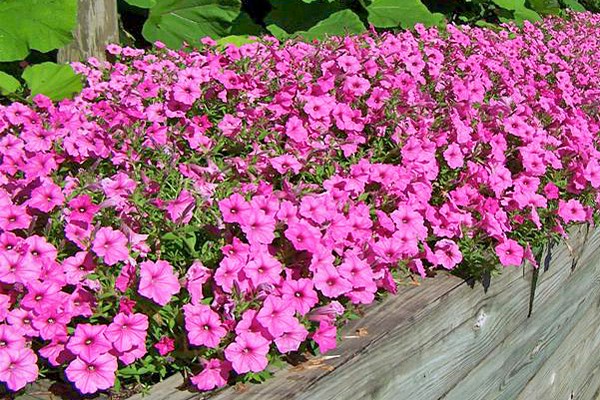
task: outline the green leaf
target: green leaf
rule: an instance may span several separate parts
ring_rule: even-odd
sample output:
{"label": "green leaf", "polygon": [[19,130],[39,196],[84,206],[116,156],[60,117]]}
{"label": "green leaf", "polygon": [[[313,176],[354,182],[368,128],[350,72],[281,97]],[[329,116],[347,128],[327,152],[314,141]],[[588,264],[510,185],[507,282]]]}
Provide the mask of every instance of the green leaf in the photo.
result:
{"label": "green leaf", "polygon": [[357,34],[365,31],[366,29],[359,16],[350,10],[346,9],[335,13],[330,16],[305,32],[300,32],[300,35],[309,40],[322,38],[328,35],[334,35]]}
{"label": "green leaf", "polygon": [[30,49],[46,52],[59,48],[69,43],[72,39],[71,31],[75,28],[77,15],[77,0],[0,0],[0,61],[13,61],[23,59],[28,55]]}
{"label": "green leaf", "polygon": [[32,96],[42,93],[53,100],[60,100],[71,96],[76,93],[80,92],[82,88],[82,82],[81,77],[77,75],[69,65],[60,65],[49,62],[38,64],[26,68],[22,75],[30,90]]}
{"label": "green leaf", "polygon": [[12,93],[16,92],[20,87],[19,81],[12,76],[4,72],[0,71],[0,94],[6,95]]}
{"label": "green leaf", "polygon": [[[503,8],[514,12],[514,18],[517,23],[521,23],[525,20],[536,21],[541,19],[540,15],[534,11],[530,9],[525,6],[525,0],[492,0],[495,4]],[[505,18],[501,18],[502,21],[509,22]]]}
{"label": "green leaf", "polygon": [[300,0],[271,0],[272,9],[270,13],[266,16],[264,20],[268,30],[276,37],[280,39],[285,39],[291,34],[298,32],[306,32],[320,22],[326,19],[333,14],[344,9],[343,5],[338,2],[330,4],[322,0],[313,2],[308,4]]}
{"label": "green leaf", "polygon": [[540,14],[546,15],[551,14],[557,14],[560,10],[560,5],[558,0],[528,0],[529,6],[535,11]]}
{"label": "green leaf", "polygon": [[162,236],[162,240],[171,240],[171,241],[175,240],[179,240],[181,238],[175,234],[171,232],[169,232]]}
{"label": "green leaf", "polygon": [[432,26],[441,24],[444,20],[444,15],[437,13],[431,13],[427,7],[419,0],[404,0],[400,1],[394,0],[375,0],[367,7],[368,15],[368,21],[376,27],[381,28],[391,28],[400,26],[404,28],[411,28],[417,23],[421,23],[427,26]]}
{"label": "green leaf", "polygon": [[245,44],[251,43],[257,41],[255,40],[250,39],[246,36],[238,35],[231,35],[217,40],[217,44],[220,46],[225,46],[229,44],[239,47]]}
{"label": "green leaf", "polygon": [[208,36],[216,39],[228,35],[231,28],[232,23],[240,13],[241,0],[160,0],[150,11],[148,19],[145,23],[142,32],[145,39],[151,42],[160,41],[171,48],[179,48],[185,42],[194,45],[202,38]]}
{"label": "green leaf", "polygon": [[563,0],[564,4],[571,9],[575,11],[581,12],[585,12],[586,11],[585,7],[580,4],[578,0]]}
{"label": "green leaf", "polygon": [[125,2],[131,5],[141,8],[151,8],[155,6],[157,2],[157,0],[125,0]]}

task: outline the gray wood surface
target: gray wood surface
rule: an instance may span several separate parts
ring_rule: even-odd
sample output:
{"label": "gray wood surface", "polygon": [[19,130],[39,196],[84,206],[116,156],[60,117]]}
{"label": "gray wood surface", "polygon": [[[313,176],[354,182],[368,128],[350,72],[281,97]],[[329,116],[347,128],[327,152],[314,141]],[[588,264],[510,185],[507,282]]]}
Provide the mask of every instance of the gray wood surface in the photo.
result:
{"label": "gray wood surface", "polygon": [[77,26],[74,32],[74,40],[66,47],[59,49],[58,56],[58,62],[83,61],[90,57],[95,57],[102,61],[106,60],[105,51],[106,45],[119,42],[118,19],[116,0],[78,0],[78,19]]}
{"label": "gray wood surface", "polygon": [[[276,373],[276,377],[261,385],[248,385],[241,391],[230,388],[210,396],[212,400],[289,399],[370,399],[417,400],[448,399],[595,400],[599,398],[600,378],[600,229],[588,235],[585,228],[574,231],[568,245],[563,244],[553,247],[548,270],[540,269],[532,316],[528,319],[531,267],[505,269],[501,276],[493,278],[491,286],[486,294],[481,286],[470,287],[456,277],[443,275],[427,280],[419,287],[410,287],[370,309],[365,317],[348,325],[343,332],[346,337],[338,348],[322,357]],[[154,387],[148,399],[202,399],[208,396],[173,389],[182,383],[182,377],[174,377]]]}

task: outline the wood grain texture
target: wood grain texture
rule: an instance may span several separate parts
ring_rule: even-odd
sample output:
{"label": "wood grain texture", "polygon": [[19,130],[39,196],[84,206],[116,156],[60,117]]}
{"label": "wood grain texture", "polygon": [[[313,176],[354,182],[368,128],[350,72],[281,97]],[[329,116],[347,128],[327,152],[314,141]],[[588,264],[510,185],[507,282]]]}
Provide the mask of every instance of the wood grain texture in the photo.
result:
{"label": "wood grain texture", "polygon": [[[492,284],[486,294],[481,286],[470,287],[456,277],[442,275],[425,281],[420,287],[408,288],[369,310],[365,317],[349,324],[344,330],[345,339],[337,349],[310,363],[278,372],[274,378],[261,385],[249,385],[242,394],[230,388],[209,396],[214,400],[290,399],[380,399],[387,400],[476,399],[569,400],[597,400],[600,389],[600,229],[589,235],[581,228],[573,233],[568,245],[562,244],[552,248],[549,269],[540,268],[532,316],[528,318],[531,275],[528,269],[506,269],[501,276],[492,279]],[[204,399],[208,396],[188,392],[182,397],[171,391],[178,377],[157,386],[149,399]],[[361,327],[369,331],[367,336],[355,335]]]}
{"label": "wood grain texture", "polygon": [[95,57],[101,61],[106,61],[105,48],[109,43],[115,43],[119,41],[118,18],[116,0],[78,0],[78,11],[77,26],[74,32],[74,40],[66,47],[59,49],[58,56],[58,62],[83,61],[90,57]]}

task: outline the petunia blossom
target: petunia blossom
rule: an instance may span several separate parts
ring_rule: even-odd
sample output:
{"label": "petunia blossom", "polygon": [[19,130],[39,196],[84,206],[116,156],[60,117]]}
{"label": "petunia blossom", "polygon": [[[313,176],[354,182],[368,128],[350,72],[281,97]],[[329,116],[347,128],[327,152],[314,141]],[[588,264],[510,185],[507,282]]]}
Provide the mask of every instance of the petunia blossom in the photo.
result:
{"label": "petunia blossom", "polygon": [[134,347],[141,347],[145,346],[147,331],[149,325],[148,318],[145,314],[137,313],[132,313],[128,314],[124,313],[119,313],[114,317],[112,322],[107,328],[104,334],[107,338],[110,338],[112,345],[117,351],[124,352],[129,350]]}
{"label": "petunia blossom", "polygon": [[0,352],[0,381],[5,382],[9,390],[17,391],[25,387],[28,383],[33,382],[37,379],[38,375],[37,357],[31,348],[25,348],[15,349]]}
{"label": "petunia blossom", "polygon": [[104,390],[113,386],[116,378],[115,374],[118,366],[116,357],[108,353],[106,353],[90,359],[78,357],[69,364],[65,370],[65,375],[75,386],[82,394],[90,394],[95,393],[100,390]]}
{"label": "petunia blossom", "polygon": [[171,299],[173,295],[177,294],[180,290],[180,284],[173,270],[173,267],[166,261],[160,260],[155,262],[149,261],[142,262],[140,265],[140,278],[138,291],[141,295],[150,299],[162,306],[166,305]]}
{"label": "petunia blossom", "polygon": [[250,372],[261,372],[267,367],[268,361],[266,356],[269,350],[269,341],[260,335],[251,333],[242,333],[236,337],[235,341],[226,347],[224,352],[226,359],[230,361],[234,370],[239,374]]}
{"label": "petunia blossom", "polygon": [[127,237],[121,231],[113,229],[109,227],[102,227],[96,232],[92,249],[98,256],[103,257],[103,259],[106,264],[111,266],[121,261],[125,261],[129,256],[128,243]]}

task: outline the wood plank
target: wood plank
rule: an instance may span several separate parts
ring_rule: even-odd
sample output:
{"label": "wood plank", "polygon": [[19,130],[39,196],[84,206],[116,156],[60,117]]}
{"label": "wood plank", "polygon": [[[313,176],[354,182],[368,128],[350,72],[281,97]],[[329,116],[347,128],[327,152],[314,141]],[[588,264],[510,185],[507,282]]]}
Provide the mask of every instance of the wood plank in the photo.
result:
{"label": "wood plank", "polygon": [[590,381],[587,371],[593,371],[597,372],[600,367],[600,304],[596,301],[590,304],[585,313],[557,349],[546,361],[535,375],[527,384],[519,395],[518,400],[526,400],[534,398],[551,399],[567,399],[571,397],[579,399],[591,399],[590,394],[582,396],[585,392],[592,393],[600,388],[600,375],[596,375],[594,379]]}
{"label": "wood plank", "polygon": [[105,48],[109,43],[119,43],[118,18],[116,0],[78,0],[78,9],[77,26],[74,32],[74,39],[70,44],[63,48],[59,49],[58,56],[58,61],[62,63],[66,62],[87,60],[90,57],[95,57],[101,61],[106,61]]}
{"label": "wood plank", "polygon": [[[600,295],[600,235],[595,232],[581,257],[574,273],[569,273],[566,280],[560,283],[560,291],[544,300],[532,317],[524,322],[488,354],[482,362],[470,371],[467,377],[456,384],[443,398],[460,400],[475,399],[501,399],[514,400],[543,365],[558,348],[581,319],[591,304],[597,302]],[[563,270],[569,267],[564,261],[558,266]]]}
{"label": "wood plank", "polygon": [[199,394],[198,393],[187,390],[187,386],[181,374],[176,374],[153,386],[152,385],[151,391],[147,395],[137,394],[128,398],[128,400],[162,400],[166,399],[173,400],[189,400],[194,398],[198,398]]}

